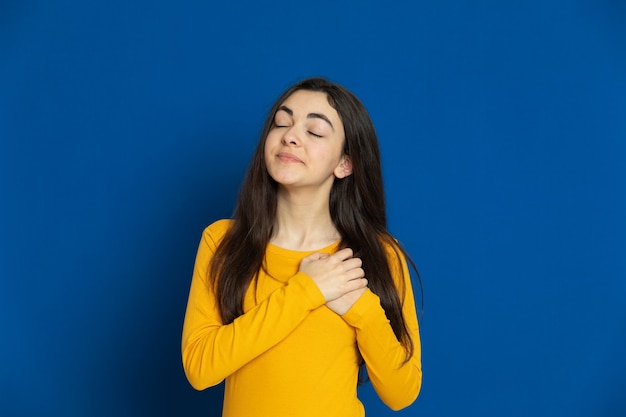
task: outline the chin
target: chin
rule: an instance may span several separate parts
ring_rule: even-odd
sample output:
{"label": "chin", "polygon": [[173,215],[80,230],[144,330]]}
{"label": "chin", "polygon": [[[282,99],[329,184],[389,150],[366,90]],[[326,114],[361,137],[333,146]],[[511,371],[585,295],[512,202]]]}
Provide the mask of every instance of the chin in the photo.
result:
{"label": "chin", "polygon": [[290,172],[286,172],[283,170],[277,170],[277,172],[273,172],[269,171],[268,172],[271,178],[278,183],[281,184],[285,185],[292,184],[298,181],[299,179]]}

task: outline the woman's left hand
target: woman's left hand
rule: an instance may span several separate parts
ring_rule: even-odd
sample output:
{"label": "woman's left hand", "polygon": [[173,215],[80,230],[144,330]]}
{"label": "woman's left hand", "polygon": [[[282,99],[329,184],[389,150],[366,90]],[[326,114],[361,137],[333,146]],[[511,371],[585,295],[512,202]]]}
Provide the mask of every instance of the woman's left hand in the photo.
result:
{"label": "woman's left hand", "polygon": [[336,313],[340,315],[344,315],[361,296],[367,289],[369,287],[365,287],[347,293],[340,297],[326,303],[327,307]]}

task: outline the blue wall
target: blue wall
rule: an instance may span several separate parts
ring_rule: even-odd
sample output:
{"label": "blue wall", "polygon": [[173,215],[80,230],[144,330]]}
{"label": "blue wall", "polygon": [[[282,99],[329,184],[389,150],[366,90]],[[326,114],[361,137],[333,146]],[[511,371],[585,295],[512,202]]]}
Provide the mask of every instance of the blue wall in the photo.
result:
{"label": "blue wall", "polygon": [[[353,89],[369,109],[381,139],[391,230],[411,252],[423,274],[426,302],[422,326],[424,386],[418,401],[399,416],[626,416],[626,219],[626,2],[613,0],[437,1],[272,3],[255,2],[75,1],[4,1],[0,6],[0,325],[0,416],[131,416],[220,415],[221,387],[198,393],[186,383],[180,362],[179,339],[196,246],[204,226],[231,213],[238,186],[270,103],[288,84],[310,75],[324,75]],[[368,385],[361,390],[370,415],[388,416]]]}

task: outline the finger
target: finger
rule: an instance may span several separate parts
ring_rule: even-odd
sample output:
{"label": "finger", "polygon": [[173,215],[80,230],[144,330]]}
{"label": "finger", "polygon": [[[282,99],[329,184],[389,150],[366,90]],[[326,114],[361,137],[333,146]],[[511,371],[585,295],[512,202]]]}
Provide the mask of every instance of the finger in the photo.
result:
{"label": "finger", "polygon": [[350,270],[345,273],[346,281],[364,278],[365,276],[364,270],[361,268],[355,268]]}
{"label": "finger", "polygon": [[360,289],[367,287],[368,282],[367,279],[363,278],[357,278],[359,279],[354,279],[349,281],[344,284],[343,288],[345,292],[346,293],[347,293]]}
{"label": "finger", "polygon": [[353,252],[351,248],[345,248],[341,250],[332,255],[333,257],[343,261],[347,259],[352,258],[353,254]]}
{"label": "finger", "polygon": [[348,275],[352,278],[359,275],[363,276],[364,272],[362,267],[361,262],[358,258],[353,258],[343,261],[337,265],[337,271],[343,275],[348,277]]}
{"label": "finger", "polygon": [[346,269],[361,268],[362,266],[362,260],[359,258],[350,258],[343,261],[344,266]]}

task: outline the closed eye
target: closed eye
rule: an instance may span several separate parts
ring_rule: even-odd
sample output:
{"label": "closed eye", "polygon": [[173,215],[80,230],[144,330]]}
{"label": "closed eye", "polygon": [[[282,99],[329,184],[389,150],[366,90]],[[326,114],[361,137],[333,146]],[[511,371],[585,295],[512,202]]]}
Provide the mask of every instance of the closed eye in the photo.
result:
{"label": "closed eye", "polygon": [[322,138],[324,136],[315,133],[311,131],[308,131],[309,134],[313,136],[318,138]]}

